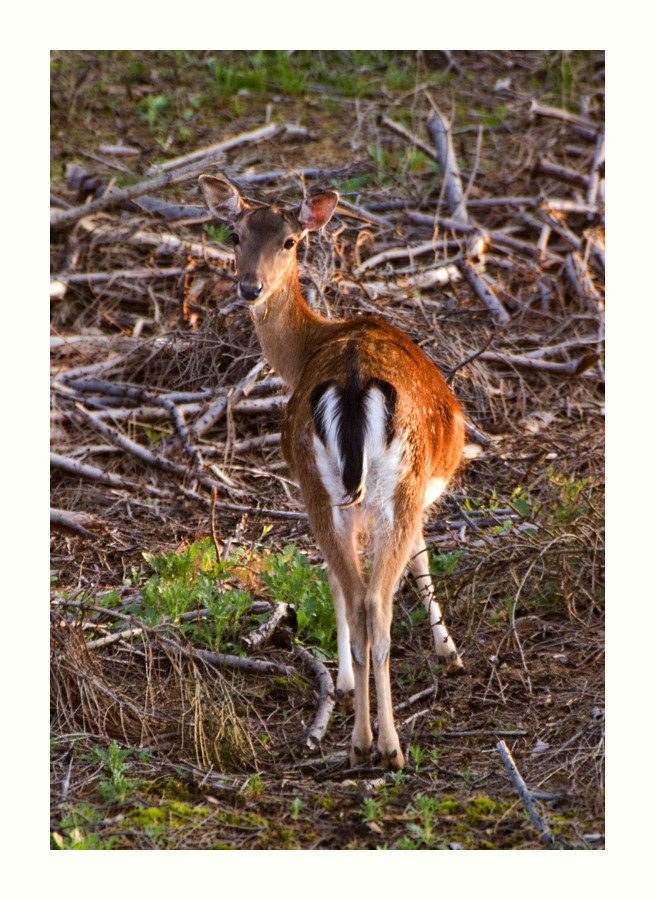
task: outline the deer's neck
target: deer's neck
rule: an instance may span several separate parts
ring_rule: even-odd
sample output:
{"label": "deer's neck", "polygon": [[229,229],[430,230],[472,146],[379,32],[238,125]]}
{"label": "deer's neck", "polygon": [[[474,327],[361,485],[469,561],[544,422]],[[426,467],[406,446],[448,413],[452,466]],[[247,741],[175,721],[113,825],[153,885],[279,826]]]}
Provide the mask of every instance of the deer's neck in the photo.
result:
{"label": "deer's neck", "polygon": [[288,385],[295,389],[306,361],[325,338],[327,333],[334,325],[331,321],[313,312],[308,306],[301,293],[297,275],[286,282],[264,302],[252,308],[252,315],[256,331],[264,356]]}

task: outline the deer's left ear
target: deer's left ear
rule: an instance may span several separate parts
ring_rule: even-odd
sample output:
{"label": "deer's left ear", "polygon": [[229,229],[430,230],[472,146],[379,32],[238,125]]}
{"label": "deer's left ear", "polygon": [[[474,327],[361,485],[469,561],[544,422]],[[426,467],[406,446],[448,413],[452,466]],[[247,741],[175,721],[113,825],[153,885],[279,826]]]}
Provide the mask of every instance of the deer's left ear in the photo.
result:
{"label": "deer's left ear", "polygon": [[209,175],[204,174],[199,176],[199,182],[207,205],[211,212],[218,218],[233,222],[241,210],[248,205],[241,198],[238,189],[225,180]]}
{"label": "deer's left ear", "polygon": [[334,191],[326,191],[321,193],[305,198],[299,209],[297,214],[298,220],[304,229],[309,230],[316,230],[322,228],[331,218],[339,198],[338,192]]}

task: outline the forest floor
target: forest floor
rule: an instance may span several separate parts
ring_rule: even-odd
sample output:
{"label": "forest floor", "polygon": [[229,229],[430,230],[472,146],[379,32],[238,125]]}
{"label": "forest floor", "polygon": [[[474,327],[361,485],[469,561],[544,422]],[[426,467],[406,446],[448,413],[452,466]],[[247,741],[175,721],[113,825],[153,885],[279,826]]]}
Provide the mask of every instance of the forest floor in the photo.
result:
{"label": "forest floor", "polygon": [[[58,849],[602,849],[604,841],[604,55],[599,52],[220,51],[58,52],[51,54],[51,847]],[[204,210],[197,175],[223,172],[250,198],[295,206],[305,192],[335,187],[342,198],[332,222],[300,250],[301,285],[310,304],[332,316],[378,315],[407,331],[447,376],[468,420],[469,456],[425,525],[440,602],[467,669],[464,678],[442,678],[417,590],[408,577],[399,589],[392,629],[392,689],[407,766],[399,773],[347,766],[352,717],[335,711],[317,745],[310,736],[318,712],[332,702],[322,677],[336,673],[333,615],[324,568],[278,442],[285,387],[262,359],[246,305],[237,299],[227,232]],[[454,215],[429,124],[438,113],[448,119],[468,215]],[[511,753],[540,819],[530,816],[501,757],[502,741]]]}

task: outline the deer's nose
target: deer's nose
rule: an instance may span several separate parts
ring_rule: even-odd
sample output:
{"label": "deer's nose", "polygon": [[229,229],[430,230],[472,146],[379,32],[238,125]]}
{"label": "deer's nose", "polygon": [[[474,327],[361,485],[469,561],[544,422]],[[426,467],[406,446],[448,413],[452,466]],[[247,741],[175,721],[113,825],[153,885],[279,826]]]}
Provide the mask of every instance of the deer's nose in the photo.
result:
{"label": "deer's nose", "polygon": [[249,275],[244,275],[239,282],[239,291],[242,298],[250,301],[255,300],[260,296],[264,285],[255,276]]}

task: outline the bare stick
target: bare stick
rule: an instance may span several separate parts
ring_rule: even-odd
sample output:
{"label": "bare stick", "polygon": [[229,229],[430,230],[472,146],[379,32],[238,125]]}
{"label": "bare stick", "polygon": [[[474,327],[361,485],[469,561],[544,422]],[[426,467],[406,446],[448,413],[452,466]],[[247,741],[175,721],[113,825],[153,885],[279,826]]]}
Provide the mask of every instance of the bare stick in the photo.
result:
{"label": "bare stick", "polygon": [[496,744],[496,746],[504,765],[514,785],[516,792],[526,808],[532,822],[535,826],[540,836],[549,848],[554,850],[558,848],[555,838],[535,809],[528,789],[516,766],[510,751],[503,739]]}
{"label": "bare stick", "polygon": [[126,437],[97,418],[97,416],[77,402],[76,407],[79,413],[83,415],[91,425],[111,442],[144,461],[167,472],[184,477],[188,474],[188,469],[162,456],[157,456],[148,449]]}
{"label": "bare stick", "polygon": [[511,318],[500,302],[493,293],[491,289],[482,278],[475,270],[471,263],[462,261],[458,265],[463,277],[476,293],[488,309],[497,324],[505,324]]}
{"label": "bare stick", "polygon": [[453,218],[461,222],[468,222],[468,215],[464,199],[464,193],[452,141],[451,125],[437,109],[434,116],[427,121],[427,128],[437,148],[437,155],[445,187],[445,195],[449,211]]}
{"label": "bare stick", "polygon": [[74,284],[96,283],[124,278],[131,280],[179,276],[191,271],[187,268],[176,267],[174,268],[150,268],[117,270],[111,270],[104,272],[94,272],[71,274],[63,274],[54,276],[54,280],[65,285]]}
{"label": "bare stick", "polygon": [[114,238],[117,243],[140,244],[159,248],[164,247],[177,250],[181,250],[197,258],[217,260],[227,267],[232,264],[233,254],[229,252],[207,244],[182,239],[170,232],[154,233],[146,231],[133,231],[124,226],[118,228],[99,221],[85,214],[79,226],[95,236],[102,236],[109,239]]}
{"label": "bare stick", "polygon": [[368,269],[373,267],[383,262],[395,259],[408,258],[412,259],[415,256],[431,252],[436,253],[439,251],[436,245],[436,241],[432,240],[423,243],[404,247],[395,247],[381,252],[367,259],[363,262],[354,270],[354,274],[358,276]]}
{"label": "bare stick", "polygon": [[105,193],[101,198],[86,204],[65,210],[52,210],[50,218],[50,227],[55,230],[70,226],[83,217],[114,207],[128,200],[195,178],[204,169],[204,162],[202,161],[175,173],[164,173],[154,178],[147,179],[138,184],[119,190]]}
{"label": "bare stick", "polygon": [[[469,224],[469,219],[464,192],[458,168],[452,140],[451,125],[436,108],[435,114],[427,123],[428,130],[437,147],[440,166],[442,170],[446,201],[452,218],[458,223]],[[462,275],[486,306],[497,325],[509,322],[510,316],[491,289],[476,272],[471,263],[466,260],[457,264]]]}
{"label": "bare stick", "polygon": [[227,140],[204,147],[190,153],[151,167],[147,171],[146,175],[151,176],[178,168],[198,161],[209,162],[208,157],[215,157],[222,156],[226,151],[247,143],[256,143],[276,136],[285,130],[285,126],[277,123],[271,123],[252,131],[243,133]]}
{"label": "bare stick", "polygon": [[52,525],[65,527],[75,531],[85,537],[94,539],[98,537],[95,533],[87,529],[80,520],[88,521],[89,517],[84,514],[78,514],[53,508],[50,508],[50,521]]}
{"label": "bare stick", "polygon": [[435,150],[403,126],[383,115],[380,115],[377,122],[400,136],[419,149],[430,158],[436,161],[440,160]]}
{"label": "bare stick", "polygon": [[330,674],[326,667],[308,651],[299,645],[294,645],[293,649],[296,656],[300,657],[306,665],[318,679],[320,692],[318,709],[312,726],[307,730],[306,738],[307,746],[313,750],[318,749],[327,729],[331,713],[334,707],[335,697],[334,683]]}
{"label": "bare stick", "polygon": [[279,664],[258,660],[194,648],[187,648],[158,634],[158,639],[165,645],[181,653],[188,658],[193,658],[205,661],[213,665],[268,675],[282,675],[289,676],[294,671],[289,667]]}
{"label": "bare stick", "polygon": [[600,183],[599,168],[605,163],[605,140],[604,133],[598,136],[594,158],[591,171],[589,178],[589,186],[587,194],[587,202],[594,205],[597,201]]}
{"label": "bare stick", "polygon": [[597,123],[586,117],[574,114],[562,109],[540,104],[534,99],[531,104],[529,115],[533,117],[537,115],[544,117],[554,118],[590,131],[595,132],[602,131],[604,127],[602,123]]}
{"label": "bare stick", "polygon": [[242,640],[252,649],[256,649],[269,640],[279,624],[286,618],[289,612],[289,604],[282,602],[277,603],[271,616],[257,629]]}
{"label": "bare stick", "polygon": [[516,366],[566,375],[577,375],[594,365],[598,358],[598,354],[594,352],[588,352],[581,358],[564,362],[558,362],[531,357],[499,354],[491,351],[480,353],[480,358],[489,361],[503,363],[509,366]]}
{"label": "bare stick", "polygon": [[589,178],[584,174],[560,165],[552,163],[540,157],[534,168],[535,174],[549,177],[568,183],[588,189],[589,187]]}
{"label": "bare stick", "polygon": [[200,419],[192,426],[191,431],[195,437],[200,437],[214,425],[226,412],[228,405],[244,394],[248,394],[259,374],[266,365],[265,361],[261,359],[232,390],[230,394],[223,395],[211,405]]}

